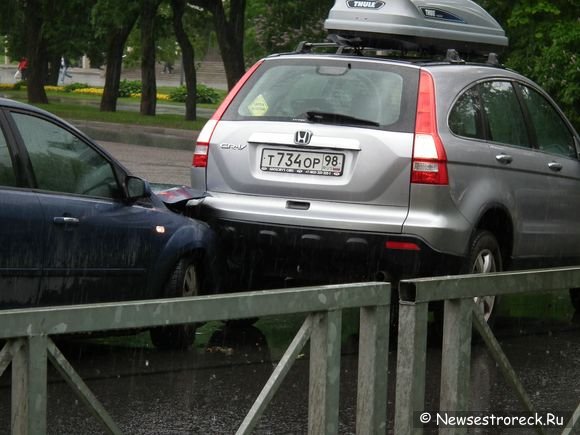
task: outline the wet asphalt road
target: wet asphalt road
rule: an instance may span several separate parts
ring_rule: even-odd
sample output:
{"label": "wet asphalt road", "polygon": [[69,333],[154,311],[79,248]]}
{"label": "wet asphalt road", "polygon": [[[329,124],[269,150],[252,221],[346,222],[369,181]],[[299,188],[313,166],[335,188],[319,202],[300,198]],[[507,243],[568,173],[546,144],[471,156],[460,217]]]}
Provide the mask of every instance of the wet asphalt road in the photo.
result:
{"label": "wet asphalt road", "polygon": [[[118,338],[115,343],[68,339],[57,344],[124,432],[130,434],[234,434],[271,373],[297,326],[279,324],[278,320],[263,319],[251,328],[224,328],[219,325],[200,329],[197,346],[185,352],[162,352],[140,344],[131,337]],[[508,357],[538,409],[568,416],[580,402],[580,325],[567,300],[567,293],[512,303],[496,326],[497,334]],[[294,366],[258,426],[256,434],[302,434],[307,432],[308,348],[303,356]],[[158,183],[188,184],[192,152],[103,142],[105,147],[136,174]],[[472,351],[471,410],[520,412],[522,408],[484,348],[477,346]],[[49,368],[48,433],[57,435],[105,433],[55,371]],[[355,335],[344,340],[341,370],[340,434],[355,433],[357,356]],[[431,341],[427,355],[426,410],[437,410],[441,351],[438,343]],[[9,372],[0,379],[0,435],[10,432],[10,391],[7,385]],[[388,397],[389,433],[393,433],[396,353],[393,348],[389,358],[389,393]],[[517,435],[533,433],[530,429],[474,429],[468,433]],[[559,428],[546,433],[562,433]]]}
{"label": "wet asphalt road", "polygon": [[185,150],[133,145],[99,141],[102,146],[125,165],[128,169],[136,175],[146,179],[153,183],[161,183],[181,185],[190,185],[190,172],[193,154],[193,150]]}
{"label": "wet asphalt road", "polygon": [[[84,340],[61,340],[57,344],[124,432],[130,434],[231,434],[235,432],[276,364],[282,348],[273,348],[268,344],[275,339],[264,333],[269,327],[258,322],[257,327],[235,328],[214,328],[205,345],[182,352],[163,352],[150,348],[134,348],[130,339],[121,340],[114,346]],[[538,409],[567,416],[577,407],[580,396],[579,366],[580,362],[580,321],[572,318],[550,321],[529,318],[503,319],[497,330],[504,350]],[[262,419],[255,434],[302,434],[307,432],[308,348],[305,355],[296,363]],[[477,346],[473,348],[471,410],[520,413],[522,408],[484,348]],[[54,370],[50,370],[48,425],[50,434],[100,434],[104,432]],[[341,369],[340,434],[355,434],[357,354],[352,345],[354,338],[345,340]],[[426,410],[437,410],[441,351],[437,343],[430,343],[427,356]],[[389,418],[389,433],[393,433],[394,397],[396,354],[392,349],[389,359],[389,396],[387,406]],[[0,434],[9,433],[9,392],[4,378],[0,392]],[[494,428],[468,432],[482,434],[530,434],[531,429],[504,429]],[[561,433],[561,429],[546,431],[551,434]]]}

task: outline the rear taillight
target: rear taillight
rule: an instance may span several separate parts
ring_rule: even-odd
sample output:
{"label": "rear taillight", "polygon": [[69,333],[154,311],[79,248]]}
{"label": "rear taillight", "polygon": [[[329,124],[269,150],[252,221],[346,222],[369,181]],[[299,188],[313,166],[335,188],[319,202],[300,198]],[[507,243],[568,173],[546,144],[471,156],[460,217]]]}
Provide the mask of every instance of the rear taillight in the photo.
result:
{"label": "rear taillight", "polygon": [[247,71],[228,94],[224,100],[205,125],[201,131],[197,139],[192,162],[193,167],[199,167],[203,168],[207,167],[209,148],[212,136],[220,120],[232,101],[249,78],[262,63],[264,61],[258,61]]}
{"label": "rear taillight", "polygon": [[205,125],[199,134],[194,151],[193,160],[193,167],[207,167],[207,161],[210,141],[218,121],[212,118]]}
{"label": "rear taillight", "polygon": [[411,183],[442,185],[448,185],[447,158],[443,144],[438,134],[436,114],[435,92],[433,79],[429,73],[425,71],[421,71],[419,86],[419,93],[417,107],[417,113],[413,151]]}

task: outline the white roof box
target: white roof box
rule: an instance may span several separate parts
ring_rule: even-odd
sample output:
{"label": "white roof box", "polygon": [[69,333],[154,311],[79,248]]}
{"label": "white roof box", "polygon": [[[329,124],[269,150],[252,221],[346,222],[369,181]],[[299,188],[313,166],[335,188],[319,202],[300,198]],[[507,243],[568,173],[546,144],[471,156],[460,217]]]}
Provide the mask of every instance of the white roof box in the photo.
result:
{"label": "white roof box", "polygon": [[347,38],[360,37],[362,45],[371,47],[436,52],[444,52],[448,49],[455,49],[462,53],[486,54],[490,52],[501,52],[509,43],[504,31],[494,18],[481,7],[470,0],[384,0],[380,1],[360,0],[337,0],[324,24],[327,32]]}

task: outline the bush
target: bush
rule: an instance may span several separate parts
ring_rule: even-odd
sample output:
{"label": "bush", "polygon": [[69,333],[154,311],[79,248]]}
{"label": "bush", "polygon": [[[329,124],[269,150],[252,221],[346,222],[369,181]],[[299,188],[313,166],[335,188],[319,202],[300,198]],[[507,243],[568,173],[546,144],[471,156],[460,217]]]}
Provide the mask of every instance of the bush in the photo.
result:
{"label": "bush", "polygon": [[122,80],[119,85],[119,90],[118,97],[124,97],[126,98],[131,97],[132,94],[137,94],[141,92],[142,86],[141,81],[134,81]]}
{"label": "bush", "polygon": [[198,84],[196,89],[197,97],[197,103],[213,104],[217,104],[220,99],[220,95],[212,88],[210,88],[202,84]]}
{"label": "bush", "polygon": [[185,86],[181,86],[179,87],[174,89],[170,92],[169,97],[170,101],[181,102],[185,102],[187,95],[187,91]]}
{"label": "bush", "polygon": [[72,92],[78,89],[82,89],[89,88],[89,85],[85,83],[80,83],[76,82],[67,85],[63,87],[64,92]]}
{"label": "bush", "polygon": [[[197,103],[208,104],[217,104],[220,100],[220,95],[217,91],[202,84],[198,84],[196,90],[197,99]],[[173,89],[169,95],[171,101],[181,102],[185,102],[187,95],[187,91],[185,86],[183,86]]]}

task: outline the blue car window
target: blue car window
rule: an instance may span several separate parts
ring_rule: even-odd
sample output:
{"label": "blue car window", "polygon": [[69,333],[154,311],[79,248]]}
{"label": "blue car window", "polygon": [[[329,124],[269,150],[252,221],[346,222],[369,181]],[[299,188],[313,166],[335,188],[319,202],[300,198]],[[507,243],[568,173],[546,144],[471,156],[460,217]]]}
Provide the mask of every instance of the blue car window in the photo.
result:
{"label": "blue car window", "polygon": [[118,197],[119,188],[111,164],[95,150],[77,137],[61,127],[48,121],[32,116],[14,112],[13,117],[29,154],[38,189],[57,192],[77,194],[97,197],[114,198]]}
{"label": "blue car window", "polygon": [[2,130],[0,130],[0,186],[16,186],[16,179],[12,162],[10,154],[6,140]]}

